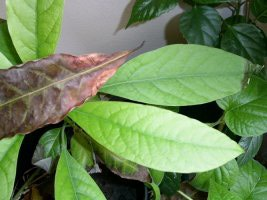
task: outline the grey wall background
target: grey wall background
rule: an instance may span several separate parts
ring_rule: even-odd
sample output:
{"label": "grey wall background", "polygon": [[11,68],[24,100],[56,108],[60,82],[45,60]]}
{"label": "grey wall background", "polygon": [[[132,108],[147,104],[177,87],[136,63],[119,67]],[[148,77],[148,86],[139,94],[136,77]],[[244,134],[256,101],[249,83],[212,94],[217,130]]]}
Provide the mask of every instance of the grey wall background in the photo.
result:
{"label": "grey wall background", "polygon": [[[146,41],[144,47],[137,52],[140,53],[160,47],[165,45],[166,43],[183,42],[178,30],[178,24],[179,14],[186,8],[183,4],[180,9],[178,7],[156,19],[143,24],[125,29],[124,28],[129,18],[131,9],[135,1],[133,0],[65,0],[65,6],[62,32],[57,51],[58,52],[72,53],[77,55],[92,52],[103,52],[107,53],[115,51],[134,48],[139,45],[142,41]],[[0,0],[0,17],[5,18],[5,0]],[[219,9],[219,12],[226,17],[231,13],[225,9]]]}

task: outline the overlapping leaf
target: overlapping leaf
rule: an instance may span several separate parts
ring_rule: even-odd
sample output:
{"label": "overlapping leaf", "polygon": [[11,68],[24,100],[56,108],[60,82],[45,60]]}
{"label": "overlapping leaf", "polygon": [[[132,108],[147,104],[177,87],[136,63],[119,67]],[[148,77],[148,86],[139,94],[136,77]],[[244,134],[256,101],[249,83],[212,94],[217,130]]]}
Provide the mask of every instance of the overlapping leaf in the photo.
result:
{"label": "overlapping leaf", "polygon": [[53,55],[47,58],[36,61],[32,61],[25,64],[19,68],[15,67],[8,70],[4,70],[0,71],[0,112],[1,120],[6,123],[0,123],[0,138],[13,135],[17,133],[28,133],[46,124],[56,123],[61,120],[71,109],[81,104],[90,97],[96,94],[98,90],[107,79],[111,77],[119,66],[123,63],[130,52],[126,51],[109,55],[101,54],[91,54],[78,57],[64,54]]}
{"label": "overlapping leaf", "polygon": [[250,7],[251,11],[256,18],[256,20],[261,21],[259,22],[267,23],[267,5],[266,0],[253,0],[251,1],[251,5]]}
{"label": "overlapping leaf", "polygon": [[119,102],[88,102],[81,107],[76,109],[69,114],[69,117],[88,133],[94,140],[109,150],[126,159],[144,166],[163,171],[184,172],[186,173],[206,171],[222,165],[242,153],[242,150],[236,143],[220,132],[198,121],[176,113],[155,107]]}
{"label": "overlapping leaf", "polygon": [[12,66],[11,62],[0,52],[0,69],[7,69],[7,68]]}
{"label": "overlapping leaf", "polygon": [[64,0],[6,0],[7,12],[7,16],[8,26],[12,40],[17,51],[20,57],[24,62],[35,59],[45,57],[51,54],[53,54],[60,34],[62,18],[63,12]]}

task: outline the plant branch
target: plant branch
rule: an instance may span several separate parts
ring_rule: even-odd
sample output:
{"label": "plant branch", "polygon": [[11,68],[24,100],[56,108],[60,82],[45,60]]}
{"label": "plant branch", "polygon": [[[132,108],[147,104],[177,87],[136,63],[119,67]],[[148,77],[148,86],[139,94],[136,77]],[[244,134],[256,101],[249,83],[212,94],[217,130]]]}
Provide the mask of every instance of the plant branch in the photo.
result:
{"label": "plant branch", "polygon": [[180,190],[178,191],[177,192],[186,199],[189,200],[194,200],[186,194]]}

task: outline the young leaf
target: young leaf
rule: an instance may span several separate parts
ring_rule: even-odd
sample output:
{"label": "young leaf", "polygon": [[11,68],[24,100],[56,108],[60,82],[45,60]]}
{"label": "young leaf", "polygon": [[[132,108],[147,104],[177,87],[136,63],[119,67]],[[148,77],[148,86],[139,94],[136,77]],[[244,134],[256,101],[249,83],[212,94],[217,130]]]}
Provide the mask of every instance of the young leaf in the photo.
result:
{"label": "young leaf", "polygon": [[245,151],[245,153],[240,155],[237,159],[237,162],[239,166],[241,166],[245,164],[250,160],[255,157],[259,150],[261,146],[263,139],[263,135],[259,135],[261,136],[247,137],[242,137],[239,142],[239,144]]}
{"label": "young leaf", "polygon": [[[13,65],[20,64],[21,62],[21,61],[16,51],[12,41],[10,37],[6,21],[2,21],[4,22],[0,22],[0,53],[2,53],[12,64]],[[2,61],[2,58],[1,59]]]}
{"label": "young leaf", "polygon": [[116,102],[88,102],[81,107],[76,109],[69,114],[70,118],[74,121],[89,134],[97,142],[109,150],[126,159],[144,166],[162,171],[184,172],[185,173],[206,171],[220,166],[239,155],[243,151],[236,143],[220,132],[198,121],[176,113],[154,107],[128,103]]}
{"label": "young leaf", "polygon": [[123,63],[130,52],[126,51],[110,55],[98,54],[91,54],[78,57],[64,54],[53,55],[47,58],[36,61],[32,61],[25,64],[21,68],[15,67],[8,70],[4,70],[0,71],[0,112],[1,120],[5,122],[0,124],[0,138],[11,136],[18,133],[28,133],[47,124],[59,122],[73,108],[81,104],[87,99],[96,94],[98,90],[115,72],[119,66]]}
{"label": "young leaf", "polygon": [[157,0],[136,0],[136,1],[132,10],[131,16],[128,22],[127,27],[137,22],[144,22],[150,20],[159,16],[166,12],[167,12],[175,7],[178,3],[178,1],[176,0],[163,0],[165,1]]}
{"label": "young leaf", "polygon": [[267,171],[264,166],[263,166],[255,160],[251,160],[245,165],[241,167],[239,176],[238,177],[234,185],[232,186],[231,191],[233,192],[242,199],[246,199],[261,200],[266,199],[267,193]]}
{"label": "young leaf", "polygon": [[129,61],[101,88],[101,92],[103,92],[133,100],[150,104],[170,106],[180,106],[206,103],[235,93],[241,90],[244,77],[247,67],[247,60],[233,54],[218,49],[197,45],[183,45],[172,45],[161,48],[154,51],[143,54]]}
{"label": "young leaf", "polygon": [[259,22],[267,23],[267,5],[266,0],[252,0],[251,3],[250,9],[253,14],[256,18],[256,20],[261,21]]}
{"label": "young leaf", "polygon": [[94,181],[89,175],[83,168],[83,167],[79,165],[75,159],[71,157],[67,150],[64,150],[61,155],[57,168],[55,179],[55,199],[58,200],[97,200],[104,200],[106,199],[103,194]]}
{"label": "young leaf", "polygon": [[181,32],[187,41],[189,43],[206,45],[207,46],[217,46],[219,43],[219,35],[221,30],[222,20],[222,19],[218,12],[214,8],[206,6],[195,6],[189,11],[184,12],[181,17],[179,21],[179,27]]}
{"label": "young leaf", "polygon": [[171,196],[175,194],[178,190],[180,186],[181,178],[181,174],[179,174],[171,172],[166,172],[164,175],[163,179],[160,184],[159,186],[161,193],[167,195],[167,196]]}
{"label": "young leaf", "polygon": [[223,36],[222,37],[221,44],[221,48],[225,50],[236,54],[248,59],[254,63],[257,64],[263,64],[265,55],[266,55],[267,47],[264,36],[260,30],[255,25],[251,24],[249,24],[241,23],[236,25],[230,26],[228,26],[227,30]]}
{"label": "young leaf", "polygon": [[267,92],[266,88],[267,86],[267,82],[257,77],[252,77],[248,86],[248,87],[239,93],[225,98],[218,101],[217,102],[220,107],[225,110],[225,121],[230,130],[236,134],[244,137],[255,136],[261,135],[267,131]]}
{"label": "young leaf", "polygon": [[208,196],[208,200],[242,200],[240,197],[235,194],[229,191],[228,189],[221,185],[217,183],[213,180],[210,181],[210,186]]}
{"label": "young leaf", "polygon": [[8,26],[12,40],[17,51],[20,57],[24,62],[35,59],[45,57],[49,55],[54,53],[58,39],[60,34],[62,18],[63,12],[64,0],[6,0],[7,12],[7,20]]}
{"label": "young leaf", "polygon": [[12,138],[4,139],[0,141],[0,186],[1,184],[0,191],[0,200],[6,200],[11,198],[12,193],[14,185],[16,175],[17,161],[19,150],[24,136],[18,135]]}
{"label": "young leaf", "polygon": [[207,192],[209,189],[210,180],[212,180],[217,183],[224,186],[226,188],[230,188],[234,183],[237,177],[239,172],[239,168],[237,164],[236,160],[233,160],[220,167],[213,170],[201,173],[198,173],[192,181],[191,183],[196,189]]}
{"label": "young leaf", "polygon": [[12,64],[0,51],[0,69],[6,69],[12,66]]}

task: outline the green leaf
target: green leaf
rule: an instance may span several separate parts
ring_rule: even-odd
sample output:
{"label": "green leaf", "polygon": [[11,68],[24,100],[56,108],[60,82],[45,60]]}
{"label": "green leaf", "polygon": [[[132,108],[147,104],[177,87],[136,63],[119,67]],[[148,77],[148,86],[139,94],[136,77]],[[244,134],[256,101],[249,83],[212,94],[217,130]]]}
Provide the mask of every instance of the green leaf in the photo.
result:
{"label": "green leaf", "polygon": [[254,160],[251,160],[245,165],[240,168],[240,173],[234,185],[232,186],[231,191],[233,192],[242,199],[246,199],[261,200],[266,199],[267,195],[267,172],[265,168],[261,164]]}
{"label": "green leaf", "polygon": [[152,182],[153,183],[145,183],[145,184],[147,187],[152,189],[153,191],[153,200],[160,200],[161,198],[160,190],[158,185]]}
{"label": "green leaf", "polygon": [[213,180],[210,181],[210,186],[208,196],[208,200],[243,200],[240,198],[235,194],[231,192],[226,188],[223,186],[217,183]]}
{"label": "green leaf", "polygon": [[237,159],[237,162],[239,166],[241,166],[245,164],[250,160],[255,157],[259,150],[261,146],[263,139],[263,135],[259,135],[261,136],[249,137],[242,137],[239,142],[239,144],[245,151],[245,153],[240,155]]}
{"label": "green leaf", "polygon": [[0,200],[6,200],[11,198],[12,193],[14,185],[16,175],[17,161],[18,156],[20,147],[23,139],[24,137],[20,135],[13,136],[15,137],[0,140],[0,186],[1,184],[0,191]]}
{"label": "green leaf", "polygon": [[[21,61],[16,51],[12,41],[10,37],[9,32],[7,26],[7,22],[5,21],[1,22],[0,23],[0,53],[2,53],[12,64],[13,65],[20,64],[21,62]],[[1,59],[2,61],[2,58]]]}
{"label": "green leaf", "polygon": [[258,29],[255,25],[243,23],[242,23],[231,26],[228,26],[227,30],[225,33],[222,37],[221,44],[221,48],[225,50],[244,57],[256,64],[263,64],[264,62],[264,57],[266,54],[267,47],[266,44],[264,37],[260,29]]}
{"label": "green leaf", "polygon": [[81,107],[76,109],[69,114],[70,118],[74,121],[92,137],[97,142],[109,150],[126,159],[144,166],[162,171],[184,172],[185,173],[206,171],[220,166],[239,155],[243,151],[236,143],[220,132],[198,121],[176,113],[155,107],[121,102],[88,102]]}
{"label": "green leaf", "polygon": [[136,1],[132,10],[131,16],[126,27],[128,27],[133,24],[137,22],[144,22],[150,20],[159,16],[169,11],[179,4],[177,0],[164,0],[164,2],[161,0],[136,0]]}
{"label": "green leaf", "polygon": [[12,64],[0,51],[0,69],[7,69],[12,66]]}
{"label": "green leaf", "polygon": [[73,157],[83,168],[87,168],[85,167],[91,168],[94,166],[93,149],[90,141],[88,137],[87,139],[84,134],[81,130],[82,129],[74,128],[74,134],[72,138],[71,139],[71,153]]}
{"label": "green leaf", "polygon": [[259,22],[267,23],[267,5],[266,0],[252,0],[251,3],[250,9],[253,14],[256,18],[256,20],[261,21]]}
{"label": "green leaf", "polygon": [[67,150],[63,150],[58,164],[55,179],[55,199],[58,200],[97,200],[104,200],[106,199],[103,194],[94,181],[89,175],[83,168],[83,167],[79,165],[75,159],[71,157]]}
{"label": "green leaf", "polygon": [[192,0],[196,3],[201,4],[214,4],[225,3],[229,3],[227,2],[232,3],[230,2],[234,3],[237,3],[238,0]]}
{"label": "green leaf", "polygon": [[171,172],[166,172],[164,175],[164,177],[159,186],[161,193],[167,195],[167,196],[171,196],[177,193],[178,190],[180,186],[181,178],[181,174],[179,174]]}
{"label": "green leaf", "polygon": [[149,169],[149,172],[152,179],[152,182],[156,184],[157,185],[159,185],[162,181],[164,177],[165,172],[156,170],[154,169]]}
{"label": "green leaf", "polygon": [[221,30],[222,20],[221,16],[219,14],[216,9],[206,6],[195,6],[189,11],[184,12],[180,18],[179,23],[179,27],[181,32],[187,41],[188,43],[199,44],[210,46],[217,46],[219,43],[219,35]]}
{"label": "green leaf", "polygon": [[20,57],[24,62],[38,58],[45,57],[55,52],[56,45],[59,38],[61,26],[63,12],[64,0],[6,0],[7,12],[7,19],[8,27],[12,40],[17,51]]}
{"label": "green leaf", "polygon": [[136,101],[159,105],[172,106],[179,106],[199,104],[210,102],[235,93],[241,90],[242,86],[242,81],[247,68],[247,60],[235,55],[222,50],[198,45],[180,45],[167,46],[141,55],[128,62],[121,68],[117,72],[101,89],[100,91]]}
{"label": "green leaf", "polygon": [[230,188],[234,183],[239,173],[239,169],[236,160],[233,160],[220,167],[213,170],[201,173],[198,173],[192,181],[191,183],[196,189],[207,192],[209,189],[210,184],[210,180],[212,180],[217,183],[225,187],[226,188]]}
{"label": "green leaf", "polygon": [[267,86],[267,82],[257,77],[252,77],[248,86],[248,87],[239,93],[225,98],[218,101],[217,102],[220,107],[225,110],[225,121],[230,130],[236,134],[244,137],[255,136],[261,135],[267,131],[267,92],[266,88]]}

